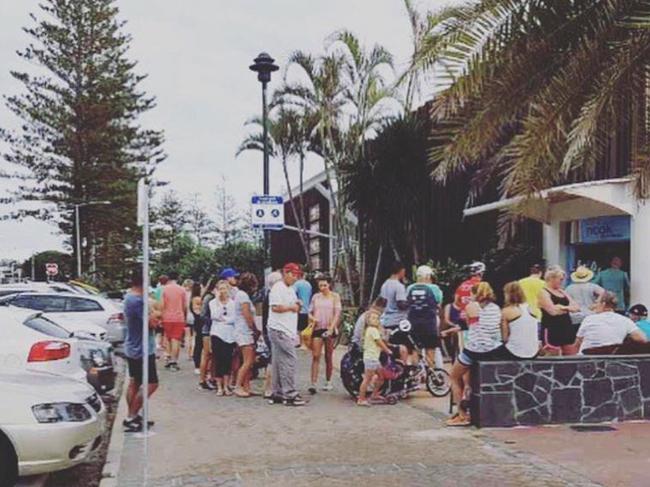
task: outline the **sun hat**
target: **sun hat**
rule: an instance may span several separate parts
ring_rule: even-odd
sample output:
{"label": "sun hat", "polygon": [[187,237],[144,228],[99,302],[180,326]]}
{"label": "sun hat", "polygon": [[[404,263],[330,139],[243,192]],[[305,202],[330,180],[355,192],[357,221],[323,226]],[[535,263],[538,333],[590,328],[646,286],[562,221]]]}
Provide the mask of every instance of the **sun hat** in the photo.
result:
{"label": "sun hat", "polygon": [[579,266],[570,276],[572,281],[576,283],[583,283],[590,282],[594,276],[594,272],[586,266]]}
{"label": "sun hat", "polygon": [[231,268],[226,268],[224,269],[223,269],[219,276],[220,279],[226,279],[239,276],[239,274],[235,269]]}
{"label": "sun hat", "polygon": [[642,304],[635,304],[637,305],[633,305],[628,311],[628,314],[634,314],[641,317],[647,317],[648,315],[648,311],[647,307]]}

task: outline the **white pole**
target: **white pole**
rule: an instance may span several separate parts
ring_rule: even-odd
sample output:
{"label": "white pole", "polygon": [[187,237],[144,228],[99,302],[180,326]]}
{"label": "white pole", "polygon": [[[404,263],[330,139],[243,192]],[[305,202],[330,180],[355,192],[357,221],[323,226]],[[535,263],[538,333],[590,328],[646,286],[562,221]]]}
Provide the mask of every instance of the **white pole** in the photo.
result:
{"label": "white pole", "polygon": [[79,204],[75,204],[75,219],[76,241],[77,263],[77,278],[81,280],[81,270],[82,266],[81,257],[81,247],[79,215]]}
{"label": "white pole", "polygon": [[148,424],[148,397],[149,375],[148,365],[149,357],[149,288],[150,284],[149,273],[149,213],[148,188],[146,181],[142,181],[142,190],[139,195],[142,199],[141,213],[143,232],[142,244],[143,252],[143,286],[144,294],[142,331],[143,361],[143,422],[145,479],[146,477],[146,471],[148,448],[147,442]]}

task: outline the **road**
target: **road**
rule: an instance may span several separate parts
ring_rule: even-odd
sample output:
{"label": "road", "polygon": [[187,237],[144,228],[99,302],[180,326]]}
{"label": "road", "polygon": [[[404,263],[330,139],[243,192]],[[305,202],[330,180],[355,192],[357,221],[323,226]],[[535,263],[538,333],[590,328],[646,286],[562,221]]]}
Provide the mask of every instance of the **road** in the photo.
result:
{"label": "road", "polygon": [[[357,485],[361,482],[377,487],[403,485],[474,486],[521,486],[595,485],[580,475],[528,453],[518,451],[484,433],[474,429],[449,429],[444,427],[446,400],[433,401],[427,392],[394,406],[375,406],[369,409],[356,407],[337,380],[334,392],[319,392],[304,409],[269,405],[260,398],[241,399],[216,397],[213,393],[198,391],[190,362],[183,362],[183,369],[176,373],[161,370],[161,390],[151,401],[151,414],[156,423],[153,436],[148,439],[149,460],[146,481],[142,463],[143,440],[126,434],[116,483],[121,487],[149,485],[153,487],[182,486],[248,485],[293,486]],[[300,385],[306,387],[309,358],[306,351],[299,351]]]}

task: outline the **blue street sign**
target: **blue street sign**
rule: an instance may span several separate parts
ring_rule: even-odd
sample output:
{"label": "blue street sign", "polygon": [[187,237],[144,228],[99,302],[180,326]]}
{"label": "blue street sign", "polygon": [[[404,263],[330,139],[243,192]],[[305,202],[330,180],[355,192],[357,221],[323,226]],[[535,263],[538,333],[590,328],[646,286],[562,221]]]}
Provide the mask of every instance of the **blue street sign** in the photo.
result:
{"label": "blue street sign", "polygon": [[252,222],[253,228],[260,228],[266,230],[281,230],[284,226],[284,204],[282,196],[260,195],[262,196],[253,196],[251,200]]}

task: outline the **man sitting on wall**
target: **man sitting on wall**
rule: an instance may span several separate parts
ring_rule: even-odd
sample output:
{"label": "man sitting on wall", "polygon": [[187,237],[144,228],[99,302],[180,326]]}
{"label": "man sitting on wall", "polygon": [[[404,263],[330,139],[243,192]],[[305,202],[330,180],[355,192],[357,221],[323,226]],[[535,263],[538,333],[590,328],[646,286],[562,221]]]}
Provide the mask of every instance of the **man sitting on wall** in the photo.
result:
{"label": "man sitting on wall", "polygon": [[634,342],[642,344],[647,342],[645,335],[635,324],[632,320],[615,312],[618,304],[617,296],[613,292],[605,291],[594,306],[595,314],[585,317],[578,331],[575,346],[580,350],[579,354],[609,354],[616,353],[620,346],[628,339]]}

